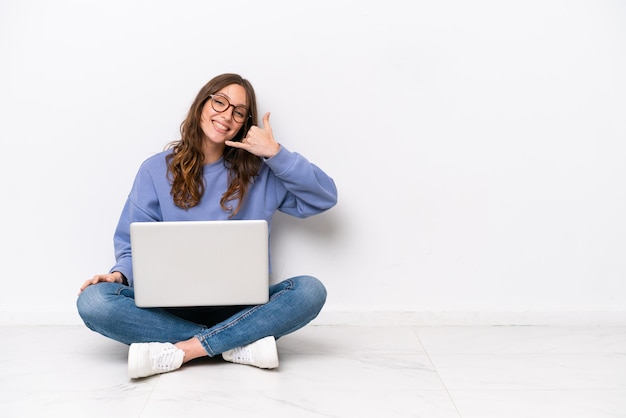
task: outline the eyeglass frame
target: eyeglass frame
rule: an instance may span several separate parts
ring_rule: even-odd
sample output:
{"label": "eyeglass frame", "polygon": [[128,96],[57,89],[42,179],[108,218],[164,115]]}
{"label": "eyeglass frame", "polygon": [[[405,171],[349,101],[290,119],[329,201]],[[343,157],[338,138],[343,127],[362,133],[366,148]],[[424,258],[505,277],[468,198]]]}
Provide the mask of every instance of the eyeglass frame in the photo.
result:
{"label": "eyeglass frame", "polygon": [[[240,105],[238,106],[231,104],[227,97],[221,94],[212,94],[208,96],[208,100],[210,103],[213,110],[218,113],[223,113],[227,111],[231,107],[233,107],[233,121],[240,123],[244,123],[248,119],[252,117],[247,106]],[[213,101],[214,97],[219,97],[224,99],[228,105],[224,110],[220,111],[215,108]],[[242,121],[236,121],[234,115],[234,111],[239,108],[244,108],[247,115]]]}

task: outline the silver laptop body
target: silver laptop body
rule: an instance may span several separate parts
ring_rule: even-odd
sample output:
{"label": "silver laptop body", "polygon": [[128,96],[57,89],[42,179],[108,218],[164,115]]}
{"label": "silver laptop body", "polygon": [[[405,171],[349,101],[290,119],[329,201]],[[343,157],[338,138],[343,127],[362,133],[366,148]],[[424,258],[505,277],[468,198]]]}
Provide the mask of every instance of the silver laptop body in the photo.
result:
{"label": "silver laptop body", "polygon": [[135,222],[130,227],[135,299],[137,307],[171,307],[253,305],[267,303],[269,296],[268,225],[265,220],[231,220],[225,221]]}

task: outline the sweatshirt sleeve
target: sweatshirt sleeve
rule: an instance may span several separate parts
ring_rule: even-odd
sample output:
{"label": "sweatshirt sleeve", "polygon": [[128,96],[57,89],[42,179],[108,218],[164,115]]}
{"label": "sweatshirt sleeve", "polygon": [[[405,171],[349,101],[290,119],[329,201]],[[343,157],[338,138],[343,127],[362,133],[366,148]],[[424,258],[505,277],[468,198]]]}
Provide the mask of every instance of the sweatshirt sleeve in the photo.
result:
{"label": "sweatshirt sleeve", "polygon": [[[132,287],[134,282],[133,275],[130,235],[130,224],[133,222],[140,222],[159,221],[162,217],[159,208],[158,200],[150,172],[142,167],[139,171],[135,179],[133,186],[124,206],[117,225],[114,235],[114,247],[116,263],[110,270],[110,272],[117,271],[121,272],[127,279],[130,286]],[[141,207],[137,202],[141,202]]]}
{"label": "sweatshirt sleeve", "polygon": [[328,210],[337,203],[337,189],[333,179],[318,167],[310,162],[300,154],[291,152],[281,145],[280,151],[271,158],[264,160],[279,182],[283,185],[285,192],[277,209],[284,213],[301,218],[305,218]]}

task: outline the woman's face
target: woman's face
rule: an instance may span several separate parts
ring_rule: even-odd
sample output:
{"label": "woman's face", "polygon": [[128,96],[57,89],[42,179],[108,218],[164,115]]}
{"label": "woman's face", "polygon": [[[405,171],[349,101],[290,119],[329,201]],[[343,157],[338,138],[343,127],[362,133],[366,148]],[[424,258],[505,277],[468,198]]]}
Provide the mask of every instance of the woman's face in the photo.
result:
{"label": "woman's face", "polygon": [[231,84],[218,91],[214,96],[219,100],[221,104],[229,104],[228,108],[221,112],[216,111],[211,104],[211,99],[207,100],[202,109],[200,124],[206,139],[210,142],[223,145],[225,141],[232,140],[239,131],[243,125],[243,122],[237,122],[233,116],[233,112],[237,112],[241,110],[234,107],[243,106],[248,107],[246,93],[246,91],[241,85],[235,84]]}

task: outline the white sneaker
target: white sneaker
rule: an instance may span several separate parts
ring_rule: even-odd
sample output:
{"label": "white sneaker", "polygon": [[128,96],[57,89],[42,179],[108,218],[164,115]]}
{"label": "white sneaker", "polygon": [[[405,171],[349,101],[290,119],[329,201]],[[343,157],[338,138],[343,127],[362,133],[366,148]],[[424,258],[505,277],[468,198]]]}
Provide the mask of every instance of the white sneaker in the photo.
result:
{"label": "white sneaker", "polygon": [[170,343],[164,343],[153,342],[149,343],[134,343],[130,345],[128,359],[128,374],[130,378],[139,378],[172,371],[181,367],[184,357],[184,351],[176,347]]}
{"label": "white sneaker", "polygon": [[273,336],[269,336],[244,346],[235,348],[222,353],[223,359],[230,362],[241,364],[251,365],[256,367],[268,369],[277,368],[279,364],[277,350],[275,340]]}

